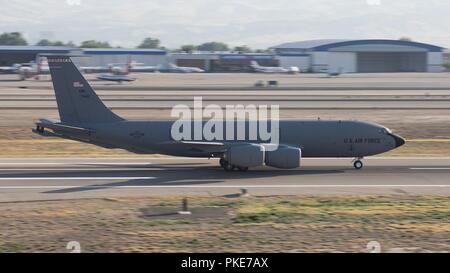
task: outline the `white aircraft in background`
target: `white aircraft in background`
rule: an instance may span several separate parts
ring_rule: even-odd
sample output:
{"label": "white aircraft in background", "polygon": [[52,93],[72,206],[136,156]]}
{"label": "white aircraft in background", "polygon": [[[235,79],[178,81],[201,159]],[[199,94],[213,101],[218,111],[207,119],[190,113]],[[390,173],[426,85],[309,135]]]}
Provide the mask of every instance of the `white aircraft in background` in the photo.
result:
{"label": "white aircraft in background", "polygon": [[128,74],[128,72],[154,72],[158,71],[158,66],[144,66],[143,63],[139,63],[132,61],[127,62],[129,63],[112,63],[107,65],[109,66],[84,66],[80,67],[80,70],[84,73],[102,73],[109,72],[113,74]]}
{"label": "white aircraft in background", "polygon": [[95,73],[100,73],[109,72],[111,71],[111,67],[109,66],[82,66],[78,69],[80,69],[80,71],[86,74]]}
{"label": "white aircraft in background", "polygon": [[16,74],[21,66],[21,64],[14,64],[11,66],[0,66],[0,73],[3,74]]}
{"label": "white aircraft in background", "polygon": [[343,69],[342,67],[338,67],[340,68],[336,71],[327,71],[328,78],[329,77],[337,77],[341,75],[342,73],[343,75]]}
{"label": "white aircraft in background", "polygon": [[113,63],[115,64],[110,64],[110,73],[106,74],[102,74],[96,77],[100,80],[111,81],[121,83],[124,81],[129,82],[134,81],[137,79],[129,76],[128,75],[130,72],[131,64],[129,63]]}
{"label": "white aircraft in background", "polygon": [[162,72],[177,73],[202,73],[206,71],[202,69],[197,67],[181,67],[176,65],[172,63],[170,63],[166,66],[159,65],[158,71]]}
{"label": "white aircraft in background", "polygon": [[147,66],[142,63],[140,63],[132,61],[132,62],[129,63],[129,68],[127,69],[131,72],[157,72],[159,67],[160,66]]}
{"label": "white aircraft in background", "polygon": [[49,66],[47,61],[43,61],[42,59],[38,58],[38,62],[34,62],[34,61],[27,63],[22,63],[18,68],[16,73],[17,73],[22,81],[33,77],[37,80],[39,79],[39,75],[46,74],[50,74]]}
{"label": "white aircraft in background", "polygon": [[295,74],[300,72],[299,68],[294,66],[288,69],[281,67],[273,67],[261,66],[255,61],[251,61],[251,67],[255,72],[264,73],[288,73]]}

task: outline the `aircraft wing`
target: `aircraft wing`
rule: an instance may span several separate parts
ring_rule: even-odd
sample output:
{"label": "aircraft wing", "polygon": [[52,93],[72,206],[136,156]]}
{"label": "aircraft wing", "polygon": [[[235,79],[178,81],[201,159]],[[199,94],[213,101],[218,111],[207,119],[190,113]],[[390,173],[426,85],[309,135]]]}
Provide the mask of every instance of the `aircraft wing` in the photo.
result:
{"label": "aircraft wing", "polygon": [[16,72],[19,69],[16,67],[0,67],[0,73],[6,73],[8,74]]}
{"label": "aircraft wing", "polygon": [[[255,143],[241,142],[217,142],[195,141],[180,141],[176,142],[190,147],[195,150],[212,154],[222,154],[226,152],[230,147],[237,146],[243,146],[251,144],[255,144]],[[279,146],[285,147],[289,147],[289,146],[272,143],[256,143],[263,146],[267,150],[276,150]]]}
{"label": "aircraft wing", "polygon": [[132,67],[128,70],[130,70],[130,72],[154,72],[158,70],[158,67],[156,66],[134,66],[136,67]]}
{"label": "aircraft wing", "polygon": [[110,68],[108,67],[97,66],[93,66],[91,67],[80,67],[80,70],[84,72],[82,73],[96,73],[109,72],[110,70]]}
{"label": "aircraft wing", "polygon": [[212,142],[192,141],[182,141],[178,142],[181,143],[191,147],[193,149],[205,152],[214,153],[221,153],[225,152],[227,148],[225,144],[226,143],[218,142]]}

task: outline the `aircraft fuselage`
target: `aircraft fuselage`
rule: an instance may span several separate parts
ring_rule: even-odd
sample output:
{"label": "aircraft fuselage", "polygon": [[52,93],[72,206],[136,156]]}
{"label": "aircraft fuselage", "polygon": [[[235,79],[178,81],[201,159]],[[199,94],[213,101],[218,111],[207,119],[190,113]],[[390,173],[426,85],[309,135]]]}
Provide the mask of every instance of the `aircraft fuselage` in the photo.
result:
{"label": "aircraft fuselage", "polygon": [[[404,140],[400,137],[391,133],[388,129],[380,125],[366,122],[345,120],[339,121],[311,120],[280,120],[279,125],[279,144],[302,148],[302,157],[362,157],[384,153],[404,144]],[[158,153],[177,156],[204,157],[209,157],[210,153],[193,149],[173,139],[171,133],[174,121],[120,121],[114,124],[80,124],[84,128],[90,128],[93,132],[88,141],[93,143],[110,147],[126,149],[138,153]],[[235,143],[239,142],[246,143],[268,143],[272,140],[250,139],[247,130],[244,139],[237,139],[237,125],[234,129],[234,140],[227,139],[227,129],[224,124],[222,138],[210,140],[200,139],[195,139],[193,133],[191,138],[185,140],[190,141]],[[248,129],[249,121],[237,121],[236,123],[243,122]]]}

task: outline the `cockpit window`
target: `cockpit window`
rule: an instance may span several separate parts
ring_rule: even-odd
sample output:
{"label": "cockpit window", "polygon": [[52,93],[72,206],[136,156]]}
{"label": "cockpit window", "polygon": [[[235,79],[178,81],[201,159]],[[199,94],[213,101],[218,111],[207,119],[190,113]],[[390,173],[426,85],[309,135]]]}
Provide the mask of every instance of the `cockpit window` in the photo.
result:
{"label": "cockpit window", "polygon": [[386,134],[392,134],[391,130],[387,128],[382,128],[380,131],[381,133]]}

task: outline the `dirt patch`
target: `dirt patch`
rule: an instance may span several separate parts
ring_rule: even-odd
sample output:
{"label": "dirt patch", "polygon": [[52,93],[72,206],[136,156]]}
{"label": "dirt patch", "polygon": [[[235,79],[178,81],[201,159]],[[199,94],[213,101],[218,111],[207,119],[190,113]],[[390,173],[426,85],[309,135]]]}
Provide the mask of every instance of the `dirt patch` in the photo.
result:
{"label": "dirt patch", "polygon": [[177,220],[184,219],[186,220],[191,219],[223,219],[234,215],[234,212],[228,209],[219,207],[202,207],[192,208],[187,210],[188,213],[183,213],[181,207],[165,207],[151,206],[140,210],[142,213],[142,218],[152,220],[169,219],[173,219]]}

